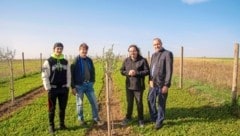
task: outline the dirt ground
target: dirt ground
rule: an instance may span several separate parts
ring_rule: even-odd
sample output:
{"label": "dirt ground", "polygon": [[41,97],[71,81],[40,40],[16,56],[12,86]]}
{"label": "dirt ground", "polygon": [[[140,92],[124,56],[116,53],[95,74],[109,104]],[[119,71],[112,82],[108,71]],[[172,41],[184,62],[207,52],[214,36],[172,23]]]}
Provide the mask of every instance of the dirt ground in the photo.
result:
{"label": "dirt ground", "polygon": [[[119,136],[134,135],[130,126],[121,126],[121,122],[124,117],[125,113],[124,115],[121,110],[120,99],[117,94],[118,91],[115,89],[110,92],[109,96],[111,96],[109,101],[110,109],[110,130],[110,134],[114,136]],[[101,97],[99,104],[100,106],[100,112],[99,114],[102,120],[106,121],[105,122],[103,126],[94,126],[90,129],[89,130],[86,135],[91,136],[106,136],[108,135],[108,131],[107,114],[106,98],[104,97],[107,95],[104,95],[102,99]],[[105,93],[105,92],[106,91],[102,92]]]}

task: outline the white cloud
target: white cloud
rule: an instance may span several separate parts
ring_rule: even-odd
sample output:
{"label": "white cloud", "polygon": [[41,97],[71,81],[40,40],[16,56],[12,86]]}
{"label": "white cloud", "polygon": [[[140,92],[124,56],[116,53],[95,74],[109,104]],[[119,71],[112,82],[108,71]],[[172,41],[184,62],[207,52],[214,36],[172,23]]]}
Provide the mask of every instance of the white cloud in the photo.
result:
{"label": "white cloud", "polygon": [[182,2],[187,4],[190,5],[201,3],[209,1],[210,0],[182,0]]}

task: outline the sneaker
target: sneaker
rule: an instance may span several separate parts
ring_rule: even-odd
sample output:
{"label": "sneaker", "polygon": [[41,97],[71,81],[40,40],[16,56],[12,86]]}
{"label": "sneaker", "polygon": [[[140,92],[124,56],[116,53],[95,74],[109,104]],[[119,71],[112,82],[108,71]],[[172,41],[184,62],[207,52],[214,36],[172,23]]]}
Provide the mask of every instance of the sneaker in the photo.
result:
{"label": "sneaker", "polygon": [[88,124],[83,120],[80,120],[80,122],[79,120],[80,126],[84,126]]}
{"label": "sneaker", "polygon": [[129,119],[125,118],[121,123],[122,126],[126,126],[131,120],[132,119]]}
{"label": "sneaker", "polygon": [[100,120],[94,120],[94,124],[98,124],[96,125],[101,126],[105,123]]}
{"label": "sneaker", "polygon": [[55,130],[54,126],[50,126],[49,129],[49,133],[54,134]]}
{"label": "sneaker", "polygon": [[164,123],[158,123],[155,125],[155,129],[158,130],[161,128],[162,128],[163,124]]}
{"label": "sneaker", "polygon": [[59,129],[61,130],[64,130],[68,128],[63,124],[62,126],[61,124]]}
{"label": "sneaker", "polygon": [[139,121],[139,126],[142,127],[144,127],[144,121],[142,120]]}

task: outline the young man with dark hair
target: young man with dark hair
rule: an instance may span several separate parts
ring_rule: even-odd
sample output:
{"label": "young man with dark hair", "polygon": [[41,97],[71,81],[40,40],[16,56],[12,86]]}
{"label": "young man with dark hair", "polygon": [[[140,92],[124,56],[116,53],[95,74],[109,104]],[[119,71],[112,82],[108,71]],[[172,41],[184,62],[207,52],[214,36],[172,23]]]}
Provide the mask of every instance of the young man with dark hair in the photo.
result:
{"label": "young man with dark hair", "polygon": [[64,55],[62,54],[63,48],[63,44],[58,42],[54,44],[52,56],[46,60],[43,65],[42,74],[43,85],[48,94],[49,124],[50,125],[49,130],[50,133],[54,133],[55,129],[54,118],[55,116],[56,102],[58,98],[59,107],[59,111],[60,129],[66,129],[65,122],[64,123],[65,117],[65,111],[67,104],[68,99],[68,95],[71,79],[70,67],[67,60],[65,58],[64,60]]}

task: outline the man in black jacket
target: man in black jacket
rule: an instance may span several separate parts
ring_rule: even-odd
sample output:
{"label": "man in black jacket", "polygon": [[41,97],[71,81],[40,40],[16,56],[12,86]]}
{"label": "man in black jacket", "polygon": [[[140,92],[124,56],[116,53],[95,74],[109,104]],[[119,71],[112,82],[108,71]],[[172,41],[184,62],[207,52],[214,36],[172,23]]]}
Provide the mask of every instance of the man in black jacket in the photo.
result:
{"label": "man in black jacket", "polygon": [[[159,38],[155,38],[154,40],[153,38],[153,45],[155,52],[152,56],[151,58],[150,71],[150,82],[149,80],[150,86],[150,90],[148,96],[148,102],[151,121],[155,122],[155,129],[159,129],[162,127],[164,119],[165,119],[165,114],[166,102],[168,94],[168,89],[171,85],[171,80],[173,68],[173,55],[170,51],[166,50],[162,47],[162,43],[160,39]],[[156,102],[158,99],[158,106],[156,109]]]}
{"label": "man in black jacket", "polygon": [[127,125],[128,122],[132,119],[132,115],[134,98],[134,96],[137,104],[138,117],[140,127],[143,127],[144,123],[143,119],[143,105],[142,98],[144,89],[145,91],[145,86],[144,79],[149,73],[149,66],[147,60],[140,55],[140,51],[138,47],[135,45],[130,45],[128,49],[129,53],[129,57],[125,59],[122,66],[120,70],[122,75],[126,76],[126,87],[127,107],[127,113],[125,118],[122,122],[122,125]]}

